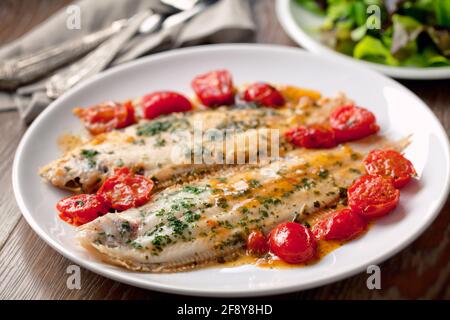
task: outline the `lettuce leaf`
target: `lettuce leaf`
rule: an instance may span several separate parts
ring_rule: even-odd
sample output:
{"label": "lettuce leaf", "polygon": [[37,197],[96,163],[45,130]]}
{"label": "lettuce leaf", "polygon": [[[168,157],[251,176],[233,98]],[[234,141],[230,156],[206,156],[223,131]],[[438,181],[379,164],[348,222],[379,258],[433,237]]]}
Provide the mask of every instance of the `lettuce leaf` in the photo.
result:
{"label": "lettuce leaf", "polygon": [[428,26],[427,31],[430,37],[433,41],[434,43],[444,56],[449,57],[450,57],[450,30],[448,29],[437,29],[433,27],[429,27]]}
{"label": "lettuce leaf", "polygon": [[434,1],[435,7],[434,5],[436,19],[436,23],[438,26],[450,28],[450,0],[436,0]]}
{"label": "lettuce leaf", "polygon": [[424,30],[424,26],[420,23],[411,17],[395,14],[392,16],[393,26],[393,30],[391,50],[391,54],[398,59],[402,60],[413,54],[417,52],[418,48],[417,43],[417,39],[420,34]]}
{"label": "lettuce leaf", "polygon": [[356,44],[353,52],[353,56],[358,59],[367,60],[373,62],[385,64],[393,66],[397,66],[400,64],[398,60],[392,56],[389,49],[385,47],[381,40],[370,36],[365,36],[360,42]]}
{"label": "lettuce leaf", "polygon": [[412,55],[402,62],[402,66],[423,67],[439,67],[450,66],[450,60],[445,57],[441,55],[435,50],[431,47],[424,49],[423,53],[417,53]]}
{"label": "lettuce leaf", "polygon": [[298,3],[305,8],[310,11],[317,14],[322,15],[325,13],[326,0],[321,1],[319,0],[296,0],[297,2]]}

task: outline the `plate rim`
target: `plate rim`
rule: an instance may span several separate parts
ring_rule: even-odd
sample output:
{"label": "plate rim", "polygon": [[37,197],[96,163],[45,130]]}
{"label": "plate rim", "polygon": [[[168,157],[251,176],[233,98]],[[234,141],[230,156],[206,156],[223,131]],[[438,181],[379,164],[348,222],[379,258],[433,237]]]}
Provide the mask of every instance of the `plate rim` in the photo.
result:
{"label": "plate rim", "polygon": [[331,57],[349,62],[356,63],[375,70],[389,76],[399,79],[422,80],[427,80],[450,79],[450,66],[446,67],[438,67],[434,68],[428,67],[424,68],[404,67],[397,67],[384,65],[362,60],[359,60],[336,51],[328,47],[316,40],[303,30],[296,22],[290,9],[291,2],[295,0],[276,0],[276,13],[278,21],[284,30],[292,40],[306,49],[314,53]]}
{"label": "plate rim", "polygon": [[[12,173],[12,181],[15,198],[21,212],[27,222],[38,235],[43,240],[55,250],[68,259],[99,275],[124,283],[145,289],[178,294],[200,296],[235,297],[264,296],[304,290],[335,282],[361,272],[365,269],[365,265],[307,284],[299,284],[288,286],[274,287],[262,290],[253,288],[242,291],[235,291],[228,289],[219,291],[197,288],[181,288],[173,285],[151,282],[150,284],[129,277],[123,273],[116,274],[114,270],[107,269],[97,266],[92,262],[82,260],[69,250],[52,239],[38,224],[26,206],[23,195],[19,191],[19,162],[23,155],[26,143],[30,138],[35,127],[61,103],[72,95],[95,82],[100,81],[104,78],[136,65],[147,63],[168,57],[179,56],[200,52],[219,50],[262,50],[276,52],[288,52],[315,55],[299,48],[276,45],[260,44],[217,44],[215,45],[207,45],[185,48],[155,54],[114,67],[91,78],[73,88],[52,103],[42,112],[25,132],[15,152]],[[417,231],[402,243],[380,256],[370,260],[369,264],[377,264],[388,259],[403,249],[420,236],[435,219],[440,212],[450,191],[450,169],[447,173],[444,190],[435,206],[431,209],[432,213],[428,221],[420,226]],[[327,60],[336,63],[346,65],[350,68],[358,68],[382,78],[395,87],[401,87],[406,94],[410,95],[423,104],[425,111],[429,113],[438,126],[437,129],[446,140],[443,150],[450,160],[450,145],[448,137],[441,123],[426,104],[414,93],[398,82],[374,71],[345,61],[334,61],[328,57],[319,56],[318,58]]]}

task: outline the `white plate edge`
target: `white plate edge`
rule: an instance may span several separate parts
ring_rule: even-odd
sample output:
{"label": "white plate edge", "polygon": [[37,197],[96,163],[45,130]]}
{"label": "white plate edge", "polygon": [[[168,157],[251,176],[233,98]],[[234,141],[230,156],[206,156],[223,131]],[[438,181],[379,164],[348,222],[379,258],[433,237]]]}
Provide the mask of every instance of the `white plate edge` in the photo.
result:
{"label": "white plate edge", "polygon": [[[228,290],[217,292],[199,289],[181,289],[175,286],[151,283],[150,287],[116,274],[109,270],[100,270],[90,262],[83,261],[52,240],[47,238],[46,234],[37,224],[27,209],[21,196],[18,191],[18,164],[26,141],[39,120],[52,111],[57,105],[55,100],[43,111],[27,130],[22,138],[16,151],[13,164],[12,177],[14,195],[21,211],[27,222],[40,237],[55,250],[70,260],[75,262],[93,272],[124,283],[143,288],[165,292],[199,296],[232,297],[257,296],[277,294],[299,290],[304,290],[340,280],[361,272],[365,267],[356,268],[332,277],[326,278],[308,285],[300,285],[286,286],[281,288],[269,289],[260,292],[255,289],[239,292]],[[208,45],[179,49],[168,52],[163,52],[139,59],[110,69],[95,76],[72,89],[57,100],[65,99],[77,91],[104,77],[136,64],[143,63],[148,60],[156,60],[170,56],[181,55],[198,51],[231,49],[231,50],[252,48],[276,51],[295,51],[306,52],[298,48],[275,45],[259,44],[220,44],[218,45]],[[423,232],[435,219],[440,212],[450,191],[450,169],[447,173],[444,192],[431,210],[434,212],[427,223],[422,225],[412,236],[401,244],[382,255],[371,260],[368,264],[375,264],[390,258],[420,236]],[[415,94],[401,84],[391,79],[383,77],[394,86],[400,87],[423,104],[438,126],[438,130],[446,137],[445,152],[448,160],[450,158],[450,144],[446,133],[441,123],[423,101]],[[344,61],[338,61],[339,64],[345,64],[352,68],[360,68],[352,62]],[[384,77],[375,71],[365,69],[364,71]],[[332,61],[330,57],[322,57],[320,58]]]}

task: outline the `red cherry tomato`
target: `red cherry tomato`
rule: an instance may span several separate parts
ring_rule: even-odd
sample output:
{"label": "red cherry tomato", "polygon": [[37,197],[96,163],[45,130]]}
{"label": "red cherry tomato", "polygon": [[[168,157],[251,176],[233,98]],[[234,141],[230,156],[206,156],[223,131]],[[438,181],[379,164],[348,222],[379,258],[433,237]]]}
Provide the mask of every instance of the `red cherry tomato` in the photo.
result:
{"label": "red cherry tomato", "polygon": [[148,202],[151,196],[151,192],[154,184],[152,180],[140,175],[136,175],[130,172],[128,168],[120,168],[115,170],[115,174],[107,179],[97,193],[111,208],[119,211],[123,211],[131,208],[140,206]]}
{"label": "red cherry tomato", "polygon": [[231,74],[226,70],[216,70],[218,71],[213,71],[200,75],[193,79],[191,85],[197,96],[204,105],[210,107],[225,105],[230,105],[234,104],[234,89]]}
{"label": "red cherry tomato", "polygon": [[180,94],[175,92],[165,91],[161,91],[146,95],[143,99],[143,111],[145,119],[153,119],[161,115],[165,114],[169,114],[173,112],[184,112],[192,110],[192,104],[187,98]]}
{"label": "red cherry tomato", "polygon": [[251,102],[256,102],[265,106],[274,107],[279,107],[285,105],[285,99],[277,89],[270,85],[266,83],[254,83],[248,87],[245,91],[243,96],[244,100]]}
{"label": "red cherry tomato", "polygon": [[299,147],[302,147],[310,149],[323,148],[331,148],[336,146],[335,136],[333,131],[325,126],[315,125],[309,126],[302,126],[293,129],[285,133],[286,140]]}
{"label": "red cherry tomato", "polygon": [[364,161],[365,167],[367,171],[370,175],[378,175],[390,177],[393,179],[393,183],[396,188],[401,188],[407,184],[413,176],[416,176],[416,172],[411,162],[398,152],[393,150],[372,150],[368,155]]}
{"label": "red cherry tomato", "polygon": [[360,139],[375,133],[379,131],[379,127],[376,123],[376,119],[373,113],[363,108],[349,105],[336,108],[330,116],[330,124],[335,133],[336,138],[338,142],[345,142]]}
{"label": "red cherry tomato", "polygon": [[365,175],[354,182],[348,190],[348,205],[353,211],[368,219],[378,218],[386,215],[396,207],[399,201],[400,193],[394,186],[391,178],[379,176]]}
{"label": "red cherry tomato", "polygon": [[259,230],[255,230],[250,233],[247,239],[247,249],[250,254],[258,255],[262,255],[268,252],[268,245],[267,240],[263,233]]}
{"label": "red cherry tomato", "polygon": [[67,197],[62,199],[57,203],[56,207],[60,214],[59,213],[60,218],[69,223],[78,226],[90,222],[98,217],[108,213],[108,206],[103,202],[102,198],[94,194],[80,194],[75,196]]}
{"label": "red cherry tomato", "polygon": [[80,118],[89,132],[94,135],[104,133],[116,129],[123,128],[135,123],[136,121],[134,114],[134,109],[130,101],[124,103],[108,102],[86,108],[87,109],[77,108],[73,110],[74,114]]}
{"label": "red cherry tomato", "polygon": [[299,223],[291,222],[287,222],[279,225],[270,232],[269,237],[269,249],[282,260],[288,263],[293,264],[303,263],[312,259],[316,256],[317,246],[317,242],[309,229]]}
{"label": "red cherry tomato", "polygon": [[316,223],[312,228],[312,232],[317,239],[346,241],[354,238],[361,234],[366,229],[366,222],[356,213],[349,209],[342,209],[332,213],[328,216]]}

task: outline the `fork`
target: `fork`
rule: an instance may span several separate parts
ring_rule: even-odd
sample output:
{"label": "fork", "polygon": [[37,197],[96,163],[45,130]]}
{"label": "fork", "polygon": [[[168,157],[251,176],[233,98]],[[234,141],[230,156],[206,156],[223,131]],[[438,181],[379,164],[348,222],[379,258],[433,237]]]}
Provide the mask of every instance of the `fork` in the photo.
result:
{"label": "fork", "polygon": [[[67,69],[60,72],[52,76],[45,84],[47,97],[55,99],[81,81],[101,71],[108,66],[123,46],[139,29],[141,33],[148,32],[146,22],[148,22],[148,17],[156,17],[151,11],[145,11],[132,17],[130,24],[124,31],[106,41],[80,61],[72,65]],[[152,32],[159,27],[166,30],[172,28],[185,22],[195,15],[202,11],[209,5],[215,2],[215,0],[183,0],[184,5],[189,2],[193,4],[191,7],[186,6],[187,10],[183,10],[164,19],[161,15],[155,19],[154,24],[149,27]],[[174,1],[174,6],[179,0],[160,0],[165,2]]]}

